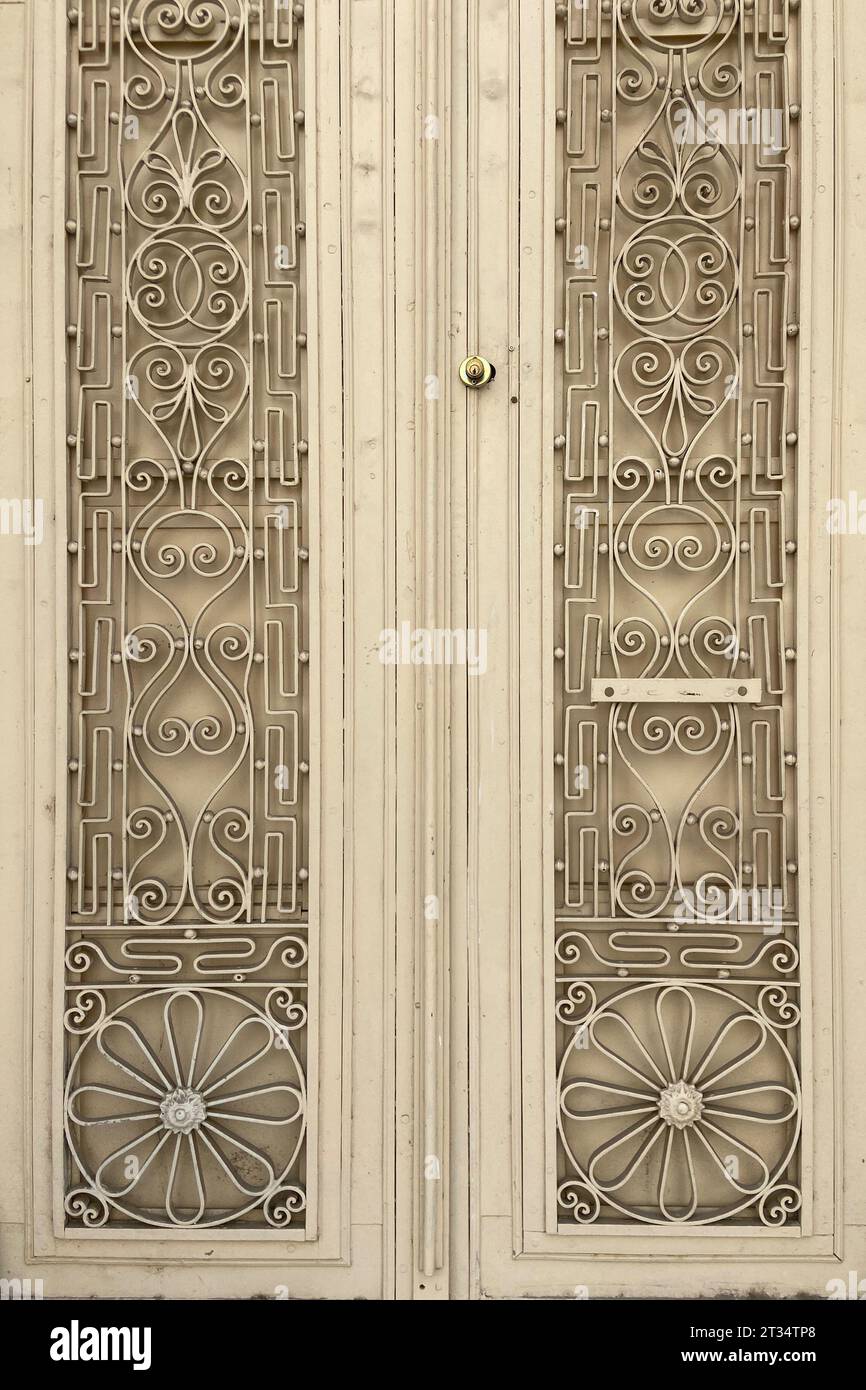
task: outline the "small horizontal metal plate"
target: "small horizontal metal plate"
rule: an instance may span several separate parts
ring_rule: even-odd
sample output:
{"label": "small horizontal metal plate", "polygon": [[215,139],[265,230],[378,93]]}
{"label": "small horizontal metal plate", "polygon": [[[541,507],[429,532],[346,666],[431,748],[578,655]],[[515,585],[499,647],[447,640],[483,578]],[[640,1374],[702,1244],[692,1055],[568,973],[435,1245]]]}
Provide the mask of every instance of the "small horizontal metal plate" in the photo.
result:
{"label": "small horizontal metal plate", "polygon": [[594,704],[626,702],[637,703],[731,703],[754,704],[761,703],[761,679],[704,678],[699,679],[668,677],[641,679],[615,679],[593,678],[591,684],[591,699]]}

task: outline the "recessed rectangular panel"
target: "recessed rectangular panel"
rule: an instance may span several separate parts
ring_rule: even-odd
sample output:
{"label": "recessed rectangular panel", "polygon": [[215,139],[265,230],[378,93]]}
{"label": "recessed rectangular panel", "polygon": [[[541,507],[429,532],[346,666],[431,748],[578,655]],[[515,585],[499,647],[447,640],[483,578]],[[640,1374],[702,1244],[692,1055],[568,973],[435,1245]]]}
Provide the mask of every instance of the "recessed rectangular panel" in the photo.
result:
{"label": "recessed rectangular panel", "polygon": [[307,484],[306,253],[304,240],[303,25],[278,1],[193,6],[90,0],[70,13],[67,169],[69,775],[65,979],[65,1210],[68,1231],[305,1235],[310,1216],[306,1101],[310,1091],[309,1007],[317,984],[310,970],[308,753],[310,740],[310,501]]}
{"label": "recessed rectangular panel", "polygon": [[561,8],[556,41],[556,311],[554,607],[556,783],[553,882],[556,927],[549,965],[555,995],[556,1183],[550,1207],[559,1231],[722,1225],[761,1232],[798,1224],[801,1202],[796,677],[798,649],[796,520],[799,476],[808,463],[799,451],[800,12],[789,0],[698,4],[591,1]]}

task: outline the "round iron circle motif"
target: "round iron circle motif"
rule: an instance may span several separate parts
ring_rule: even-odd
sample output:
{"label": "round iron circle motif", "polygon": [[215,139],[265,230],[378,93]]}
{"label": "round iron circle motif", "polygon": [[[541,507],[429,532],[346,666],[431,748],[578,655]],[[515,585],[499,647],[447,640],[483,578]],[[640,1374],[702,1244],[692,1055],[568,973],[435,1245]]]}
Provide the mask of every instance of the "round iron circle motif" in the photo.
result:
{"label": "round iron circle motif", "polygon": [[141,326],[157,340],[185,348],[201,347],[225,337],[236,326],[246,307],[248,292],[248,272],[234,246],[216,231],[191,224],[183,224],[156,233],[141,246],[130,261],[128,273],[128,291],[130,306]]}
{"label": "round iron circle motif", "polygon": [[306,1204],[295,1168],[305,1133],[306,1099],[302,1068],[285,1025],[270,1010],[280,1008],[279,990],[261,1002],[221,989],[196,990],[181,987],[146,990],[109,1012],[99,1011],[71,1060],[65,1098],[65,1124],[68,1145],[82,1183],[67,1195],[67,1211],[86,1225],[141,1223],[154,1227],[215,1227],[235,1222],[257,1209],[269,1226],[284,1227]]}
{"label": "round iron circle motif", "polygon": [[638,331],[667,341],[684,342],[715,327],[724,317],[735,300],[739,277],[735,258],[726,240],[713,227],[677,216],[664,218],[638,229],[624,245],[615,263],[614,288],[617,302],[624,315]]}
{"label": "round iron circle motif", "polygon": [[763,1225],[782,1224],[800,1202],[788,1172],[800,1128],[800,1089],[796,1065],[777,1025],[751,1003],[720,987],[695,983],[658,984],[630,986],[601,1001],[592,1001],[566,1044],[559,1073],[559,1132],[569,1165],[564,1190],[576,1183],[587,1202],[583,1220],[596,1220],[602,1207],[648,1224],[711,1224],[756,1207]]}

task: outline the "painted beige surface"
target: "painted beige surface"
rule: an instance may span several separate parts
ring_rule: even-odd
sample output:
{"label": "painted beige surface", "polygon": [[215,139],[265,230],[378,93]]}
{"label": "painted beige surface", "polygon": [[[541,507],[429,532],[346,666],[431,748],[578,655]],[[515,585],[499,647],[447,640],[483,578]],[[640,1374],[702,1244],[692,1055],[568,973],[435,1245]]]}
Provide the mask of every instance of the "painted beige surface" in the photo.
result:
{"label": "painted beige surface", "polygon": [[[851,0],[813,0],[814,75],[812,411],[813,447],[811,642],[814,655],[810,755],[817,1034],[814,1040],[816,1226],[808,1236],[777,1239],[691,1231],[660,1243],[640,1233],[559,1238],[547,1229],[542,979],[542,692],[520,675],[535,664],[544,629],[539,460],[547,437],[543,294],[519,301],[516,266],[543,260],[551,184],[543,178],[545,86],[540,0],[480,0],[473,6],[418,0],[317,0],[317,30],[341,61],[324,63],[319,125],[323,184],[319,240],[343,276],[322,272],[322,333],[342,342],[343,370],[323,369],[321,427],[345,457],[345,780],[336,766],[322,802],[326,895],[342,880],[342,960],[331,969],[332,1027],[324,1029],[319,1173],[327,1187],[321,1245],[309,1250],[176,1241],[70,1242],[52,1231],[50,1193],[50,954],[55,722],[41,699],[55,662],[51,531],[38,549],[0,536],[6,634],[0,669],[5,726],[0,875],[6,918],[0,967],[4,1127],[0,1131],[2,1274],[44,1279],[45,1294],[192,1297],[269,1295],[388,1298],[501,1297],[707,1296],[751,1292],[820,1297],[829,1278],[866,1277],[863,1165],[866,947],[860,922],[866,781],[863,717],[866,537],[826,538],[825,501],[861,488],[866,423],[860,374],[866,318],[860,251],[865,231],[862,22]],[[6,331],[0,391],[2,497],[50,496],[64,421],[54,419],[53,233],[57,225],[56,126],[27,117],[31,56],[43,101],[57,61],[50,0],[0,4],[4,129],[0,293]],[[488,629],[489,667],[483,681],[380,664],[378,632],[403,620],[431,622]],[[456,365],[473,350],[497,363],[496,392],[469,397],[457,384]],[[340,518],[333,516],[322,572],[340,573]],[[424,146],[417,120],[441,108],[440,142]],[[443,381],[437,410],[424,410],[423,381],[432,374]],[[429,1155],[440,1158],[441,1184],[424,1176]],[[441,898],[432,932],[422,901]]]}

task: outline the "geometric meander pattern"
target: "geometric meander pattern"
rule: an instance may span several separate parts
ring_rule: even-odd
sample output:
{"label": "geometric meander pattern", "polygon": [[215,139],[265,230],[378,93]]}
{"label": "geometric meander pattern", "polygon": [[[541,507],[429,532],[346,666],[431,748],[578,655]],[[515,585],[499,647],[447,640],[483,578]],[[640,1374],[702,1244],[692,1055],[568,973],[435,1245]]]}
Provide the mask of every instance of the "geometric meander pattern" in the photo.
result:
{"label": "geometric meander pattern", "polygon": [[[726,1221],[762,1229],[796,1222],[799,1208],[799,976],[796,817],[796,525],[798,450],[799,0],[588,0],[557,6],[557,382],[555,602],[556,802],[555,847],[558,1212],[564,1231],[579,1224],[698,1225]],[[657,697],[628,699],[611,681],[654,681]],[[745,699],[720,700],[708,682],[731,682]],[[698,692],[688,704],[674,692]]]}
{"label": "geometric meander pattern", "polygon": [[308,624],[309,492],[307,487],[302,8],[271,0],[82,0],[69,12],[67,277],[69,682],[65,1060],[66,1212],[71,1227],[283,1229],[304,1222],[307,1067]]}

